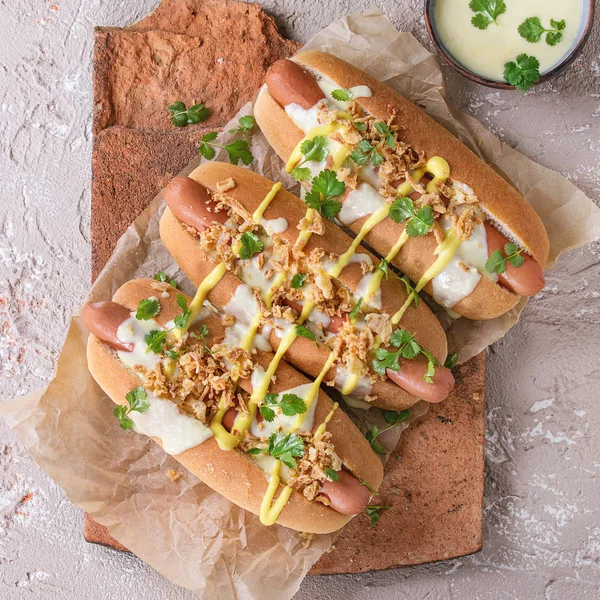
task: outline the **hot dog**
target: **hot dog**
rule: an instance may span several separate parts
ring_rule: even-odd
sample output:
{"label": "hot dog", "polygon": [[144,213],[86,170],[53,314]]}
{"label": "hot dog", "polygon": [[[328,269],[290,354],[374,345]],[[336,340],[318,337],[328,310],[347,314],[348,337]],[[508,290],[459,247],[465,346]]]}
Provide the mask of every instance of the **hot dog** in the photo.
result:
{"label": "hot dog", "polygon": [[[311,51],[274,63],[255,104],[254,115],[268,141],[287,164],[288,172],[303,160],[302,141],[320,136],[327,138],[329,156],[320,164],[303,161],[314,172],[327,165],[353,183],[340,198],[343,204],[339,220],[383,257],[395,249],[391,262],[442,305],[470,319],[487,319],[499,316],[514,306],[521,296],[532,296],[544,287],[543,267],[548,259],[549,241],[540,218],[518,192],[457,139],[413,104],[368,74],[329,54]],[[421,207],[429,213],[431,222],[424,231],[417,232],[407,224]],[[396,246],[405,230],[410,237]],[[377,214],[385,217],[373,224],[372,216]],[[411,199],[408,213],[403,199]],[[514,244],[517,252],[505,253]]]}
{"label": "hot dog", "polygon": [[[247,328],[257,318],[272,347],[276,350],[284,343],[286,360],[312,377],[319,377],[347,395],[370,401],[376,406],[401,411],[422,399],[432,402],[442,401],[452,390],[454,377],[443,365],[447,352],[445,335],[439,323],[423,302],[416,306],[408,297],[405,285],[392,275],[387,278],[375,268],[381,261],[360,245],[350,252],[352,241],[335,223],[314,214],[307,220],[307,205],[283,189],[275,190],[273,182],[246,170],[221,163],[207,163],[195,170],[186,184],[168,184],[165,195],[167,206],[160,223],[161,240],[195,286],[202,286],[214,269],[225,265],[227,270],[207,291],[207,299],[221,310],[234,316]],[[425,371],[418,368],[404,368],[402,375],[387,374],[385,368],[376,371],[372,364],[380,353],[398,353],[390,335],[403,328],[432,357],[435,365],[432,377],[425,379]],[[206,199],[207,189],[212,196],[211,216],[217,207],[228,211],[230,222],[220,227],[208,223],[177,218],[181,206],[211,206]],[[263,236],[264,244],[251,259],[241,259],[229,249],[240,245],[240,233]],[[361,296],[367,313],[350,316]],[[300,325],[302,331],[288,345],[285,336]],[[304,277],[302,286],[293,288],[294,275]],[[218,192],[223,181],[230,182],[226,192]],[[277,233],[266,234],[278,221]],[[321,298],[323,290],[331,292],[329,297]],[[261,304],[257,306],[253,293],[257,294]],[[401,364],[413,361],[410,357],[402,359]],[[192,194],[203,200],[191,200]],[[229,245],[222,249],[225,238]]]}
{"label": "hot dog", "polygon": [[[360,432],[318,387],[285,362],[279,362],[272,380],[262,381],[274,356],[266,352],[247,353],[231,342],[221,314],[205,309],[186,330],[172,323],[183,316],[182,299],[191,307],[191,299],[163,283],[142,279],[128,282],[117,291],[111,301],[86,305],[81,317],[90,331],[87,352],[90,371],[100,386],[117,405],[134,408],[128,414],[118,413],[122,426],[130,419],[138,432],[150,436],[185,467],[218,492],[244,508],[261,516],[266,525],[275,522],[300,531],[322,533],[335,531],[366,506],[372,493],[359,479],[376,489],[380,485],[383,474],[382,464]],[[279,398],[291,393],[304,404],[305,411],[286,418],[272,402],[268,405],[275,413],[273,424],[262,418],[262,426],[258,421],[259,411],[245,426],[241,422],[250,411],[254,392],[261,387]],[[289,435],[288,444],[296,467],[285,470],[278,462],[275,442],[272,451],[263,452],[277,435]],[[329,463],[310,464],[309,449],[320,445],[318,450],[329,448],[332,453]],[[312,488],[300,483],[300,474],[313,473]],[[154,303],[150,313],[140,314],[141,303],[149,299]],[[281,477],[281,484],[274,491],[269,484],[269,478]],[[326,467],[338,476],[316,475]],[[277,509],[275,497],[290,497]],[[138,395],[137,404],[125,397],[133,391]],[[156,334],[163,334],[162,345],[156,346]],[[262,396],[257,406],[267,406]]]}

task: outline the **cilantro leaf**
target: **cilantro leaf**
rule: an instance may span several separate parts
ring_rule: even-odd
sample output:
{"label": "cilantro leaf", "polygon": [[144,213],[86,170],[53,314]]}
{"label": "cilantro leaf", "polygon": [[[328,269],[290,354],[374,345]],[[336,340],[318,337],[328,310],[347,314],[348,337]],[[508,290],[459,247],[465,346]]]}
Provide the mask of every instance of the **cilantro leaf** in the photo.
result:
{"label": "cilantro leaf", "polygon": [[382,121],[374,122],[374,127],[384,140],[387,146],[393,149],[395,148],[395,141],[393,133],[390,131],[389,127],[386,123]]}
{"label": "cilantro leaf", "polygon": [[295,327],[295,331],[298,336],[304,337],[316,343],[316,339],[314,334],[306,327],[302,325],[296,323]]}
{"label": "cilantro leaf", "polygon": [[207,119],[209,115],[209,111],[204,104],[201,103],[192,105],[187,110],[184,102],[178,101],[171,104],[168,109],[172,124],[177,127],[184,127],[189,124],[197,124]]}
{"label": "cilantro leaf", "polygon": [[325,470],[325,474],[326,476],[330,481],[337,482],[339,481],[339,476],[337,472],[334,469],[330,467],[326,467]]}
{"label": "cilantro leaf", "polygon": [[370,486],[368,482],[361,478],[359,478],[359,483],[367,488],[373,495],[377,494],[377,490],[376,490],[371,486]]}
{"label": "cilantro leaf", "polygon": [[457,353],[453,353],[448,355],[445,361],[444,366],[450,370],[454,369],[455,365],[456,366],[458,354]]}
{"label": "cilantro leaf", "polygon": [[290,468],[296,468],[297,464],[294,458],[300,457],[304,455],[304,444],[302,439],[294,433],[286,433],[279,431],[269,436],[268,445],[266,453],[282,462]]}
{"label": "cilantro leaf", "polygon": [[421,353],[427,358],[428,362],[428,367],[426,372],[424,378],[427,383],[432,384],[436,366],[439,365],[437,360],[431,353],[424,349],[420,349]]}
{"label": "cilantro leaf", "polygon": [[307,409],[305,401],[300,397],[294,394],[289,393],[283,395],[279,403],[282,413],[286,416],[292,416],[305,413]]}
{"label": "cilantro leaf", "polygon": [[239,253],[240,259],[250,259],[256,254],[263,250],[263,244],[256,234],[247,231],[242,234],[240,241],[241,241],[241,247]]}
{"label": "cilantro leaf", "polygon": [[380,511],[388,509],[392,509],[390,505],[369,505],[365,507],[366,514],[370,517],[371,521],[371,526],[376,526],[380,519]]}
{"label": "cilantro leaf", "polygon": [[328,138],[322,135],[318,135],[311,139],[308,139],[303,142],[300,149],[305,158],[305,161],[311,161],[320,162],[324,161],[328,154]]}
{"label": "cilantro leaf", "polygon": [[238,126],[230,130],[229,129],[229,133],[235,133],[239,132],[241,133],[245,133],[252,130],[256,124],[254,117],[250,115],[247,115],[240,118],[238,122]]}
{"label": "cilantro leaf", "polygon": [[413,295],[413,300],[415,307],[418,307],[420,298],[414,287],[413,287],[409,278],[405,275],[401,277],[395,276],[404,283],[406,290],[407,296]]}
{"label": "cilantro leaf", "polygon": [[341,195],[345,190],[345,184],[337,179],[335,171],[330,170],[324,170],[311,180],[311,191],[306,194],[305,201],[308,206],[318,211],[327,218],[333,218],[341,209],[341,202],[332,199]]}
{"label": "cilantro leaf", "polygon": [[338,101],[346,102],[352,99],[354,95],[352,91],[348,89],[336,89],[331,92],[332,98]]}
{"label": "cilantro leaf", "polygon": [[471,0],[469,6],[473,12],[479,13],[472,18],[472,24],[481,29],[485,29],[493,22],[498,26],[497,19],[501,14],[506,13],[506,5],[504,0]]}
{"label": "cilantro leaf", "polygon": [[248,142],[245,140],[238,139],[233,141],[230,143],[223,146],[227,153],[230,161],[232,164],[237,165],[240,159],[245,166],[252,164],[253,156],[250,152]]}
{"label": "cilantro leaf", "polygon": [[120,427],[125,430],[130,430],[134,428],[135,424],[132,419],[127,416],[133,411],[144,413],[150,408],[146,392],[141,385],[127,393],[125,397],[128,403],[128,406],[118,405],[113,409],[114,416],[118,418],[120,423]]}
{"label": "cilantro leaf", "polygon": [[254,447],[246,450],[246,454],[255,455],[265,453],[266,450],[263,448],[258,447]]}
{"label": "cilantro leaf", "polygon": [[305,284],[308,275],[297,273],[292,277],[291,281],[291,285],[292,289],[297,289],[302,288]]}
{"label": "cilantro leaf", "polygon": [[505,257],[500,249],[494,250],[486,262],[485,267],[488,272],[492,273],[503,274],[506,270],[506,262],[509,261],[512,266],[516,268],[522,266],[524,262],[524,258],[522,255],[523,249],[519,249],[514,243],[509,242],[505,244],[504,249]]}
{"label": "cilantro leaf", "polygon": [[148,348],[148,351],[151,351],[156,354],[162,353],[165,342],[166,342],[167,332],[163,330],[152,330],[144,336],[144,340]]}
{"label": "cilantro leaf", "polygon": [[362,166],[367,165],[370,161],[374,167],[381,165],[384,159],[377,149],[377,147],[372,145],[368,140],[361,140],[358,144],[356,149],[350,154],[350,157],[357,165]]}
{"label": "cilantro leaf", "polygon": [[167,357],[174,361],[174,362],[178,362],[181,354],[173,350],[167,350],[165,353]]}
{"label": "cilantro leaf", "polygon": [[137,308],[135,317],[139,320],[148,320],[157,315],[161,308],[159,301],[155,298],[148,298],[140,301]]}
{"label": "cilantro leaf", "polygon": [[388,281],[389,273],[389,263],[385,258],[381,260],[381,261],[377,267],[377,269],[383,272],[386,281],[387,279]]}
{"label": "cilantro leaf", "polygon": [[390,338],[390,343],[394,346],[400,349],[402,357],[406,359],[411,359],[417,356],[421,350],[420,345],[415,341],[414,336],[404,329],[399,328],[399,329],[394,330]]}
{"label": "cilantro leaf", "polygon": [[540,18],[536,16],[537,17],[530,17],[526,19],[519,25],[518,29],[519,35],[531,43],[535,43],[540,41],[541,37],[546,30],[542,25]]}
{"label": "cilantro leaf", "polygon": [[539,63],[537,58],[525,54],[521,54],[516,58],[516,62],[509,62],[505,64],[504,78],[509,84],[522,91],[527,91],[540,80]]}
{"label": "cilantro leaf", "polygon": [[295,167],[290,173],[291,177],[298,182],[302,182],[306,181],[310,179],[311,173],[310,169],[306,167]]}
{"label": "cilantro leaf", "polygon": [[411,410],[407,409],[402,411],[383,410],[382,414],[386,423],[394,425],[404,422],[411,417]]}
{"label": "cilantro leaf", "polygon": [[382,455],[386,454],[384,447],[376,441],[376,439],[380,432],[378,427],[376,425],[372,425],[371,429],[365,434],[366,439],[370,444],[372,448],[377,454]]}
{"label": "cilantro leaf", "polygon": [[360,298],[359,299],[350,313],[348,318],[353,319],[357,318],[358,314],[360,313],[361,307],[363,300],[364,299]]}
{"label": "cilantro leaf", "polygon": [[429,232],[434,222],[433,209],[427,205],[421,207],[416,211],[415,216],[409,219],[406,225],[406,232],[411,237],[417,237],[422,236]]}
{"label": "cilantro leaf", "polygon": [[154,279],[161,282],[167,282],[173,287],[177,289],[178,284],[177,283],[174,279],[169,279],[165,272],[161,271],[156,274],[155,273]]}
{"label": "cilantro leaf", "polygon": [[176,300],[178,305],[182,311],[182,315],[177,315],[174,319],[174,325],[178,328],[183,329],[187,328],[189,321],[191,317],[191,310],[189,310],[187,305],[187,301],[184,295],[178,293]]}
{"label": "cilantro leaf", "polygon": [[275,417],[275,413],[273,409],[265,405],[261,405],[260,408],[260,413],[265,421],[269,422],[273,421]]}
{"label": "cilantro leaf", "polygon": [[407,197],[401,197],[395,199],[390,208],[389,216],[395,223],[400,223],[407,219],[411,218],[415,213],[413,200]]}

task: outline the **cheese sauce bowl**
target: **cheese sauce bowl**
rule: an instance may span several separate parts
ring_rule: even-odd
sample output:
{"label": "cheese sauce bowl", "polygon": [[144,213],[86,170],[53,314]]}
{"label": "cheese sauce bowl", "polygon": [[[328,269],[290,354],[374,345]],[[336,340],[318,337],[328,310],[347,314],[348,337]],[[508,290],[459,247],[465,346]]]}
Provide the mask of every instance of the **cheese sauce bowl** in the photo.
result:
{"label": "cheese sauce bowl", "polygon": [[[554,0],[506,0],[506,12],[500,15],[484,29],[477,28],[470,21],[477,14],[469,8],[469,0],[425,0],[425,21],[430,37],[443,61],[465,77],[479,84],[498,89],[516,89],[503,79],[504,63],[513,61],[522,53],[538,58],[540,62],[540,83],[562,72],[577,58],[588,40],[594,22],[595,0],[572,0],[565,2]],[[557,21],[564,20],[566,24],[561,42],[551,47],[544,39],[549,30],[545,30],[538,42],[532,44],[518,34],[518,27],[525,19],[539,16],[543,27],[551,28],[550,19]]]}

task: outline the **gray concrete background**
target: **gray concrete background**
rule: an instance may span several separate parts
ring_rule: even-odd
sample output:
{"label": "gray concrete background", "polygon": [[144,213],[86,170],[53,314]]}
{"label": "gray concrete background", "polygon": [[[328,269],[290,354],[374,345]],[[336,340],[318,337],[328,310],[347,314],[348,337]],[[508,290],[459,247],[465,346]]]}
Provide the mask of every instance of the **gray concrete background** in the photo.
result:
{"label": "gray concrete background", "polygon": [[[305,582],[296,598],[444,599],[455,598],[546,600],[599,598],[600,590],[599,443],[600,416],[598,412],[600,313],[600,247],[596,244],[570,253],[548,276],[548,288],[530,303],[519,324],[489,352],[486,490],[484,550],[476,555],[437,564],[365,575],[312,578]],[[0,179],[3,191],[0,205],[0,388],[6,398],[36,389],[50,379],[70,315],[88,291],[90,246],[91,63],[94,25],[123,26],[142,18],[156,6],[158,0],[45,0],[0,0]],[[27,455],[15,437],[0,422],[0,597],[6,599],[187,599],[193,597],[133,557],[86,544],[81,537],[82,516]],[[493,91],[447,73],[448,97],[454,105],[476,117],[507,143],[546,166],[559,171],[600,202],[600,40],[598,22],[585,52],[567,73],[527,94]],[[269,0],[263,3],[287,36],[303,41],[334,18],[370,7],[370,2],[299,0],[292,2]],[[420,0],[380,0],[379,4],[400,29],[410,31],[429,47]]]}

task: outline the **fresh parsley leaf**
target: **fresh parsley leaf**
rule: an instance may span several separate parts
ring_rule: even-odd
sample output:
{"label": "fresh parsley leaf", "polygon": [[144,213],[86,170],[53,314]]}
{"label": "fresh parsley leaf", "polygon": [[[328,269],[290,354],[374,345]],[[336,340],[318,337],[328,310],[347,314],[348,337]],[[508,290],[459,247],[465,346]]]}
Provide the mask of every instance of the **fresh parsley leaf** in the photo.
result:
{"label": "fresh parsley leaf", "polygon": [[204,338],[208,335],[209,331],[209,330],[206,324],[204,323],[203,323],[199,326],[198,331],[198,335],[199,335],[203,338]]}
{"label": "fresh parsley leaf", "polygon": [[393,134],[386,123],[382,121],[379,121],[374,123],[375,128],[385,142],[388,147],[394,149],[396,144]]}
{"label": "fresh parsley leaf", "polygon": [[264,398],[264,403],[268,405],[276,405],[278,400],[278,394],[270,393],[268,393]]}
{"label": "fresh parsley leaf", "polygon": [[330,481],[337,482],[339,481],[339,476],[337,472],[334,469],[330,467],[326,467],[325,470],[325,474],[326,476]]}
{"label": "fresh parsley leaf", "polygon": [[230,130],[229,129],[229,133],[246,133],[252,130],[256,124],[254,117],[250,115],[247,115],[240,118],[238,122],[238,126]]}
{"label": "fresh parsley leaf", "polygon": [[304,455],[304,444],[302,439],[294,433],[286,433],[279,431],[270,435],[267,448],[266,453],[282,462],[291,469],[296,468],[297,464],[295,458],[300,457]]}
{"label": "fresh parsley leaf", "polygon": [[399,328],[399,329],[394,330],[390,338],[390,341],[392,345],[400,349],[402,357],[406,359],[411,359],[416,357],[421,350],[420,345],[415,341],[414,336],[404,329]]}
{"label": "fresh parsley leaf", "polygon": [[516,268],[520,267],[524,262],[524,258],[522,255],[523,249],[519,249],[515,244],[509,242],[504,245],[504,251],[505,255],[503,255],[501,250],[494,250],[486,262],[485,267],[488,272],[492,273],[503,274],[506,270],[506,262],[509,261],[512,266]]}
{"label": "fresh parsley leaf", "polygon": [[322,135],[318,135],[311,139],[308,139],[303,142],[300,149],[305,158],[305,162],[310,161],[320,162],[324,161],[328,154],[328,138]]}
{"label": "fresh parsley leaf", "polygon": [[137,308],[136,313],[136,319],[141,320],[148,320],[157,315],[161,308],[159,301],[155,298],[148,298],[140,301]]}
{"label": "fresh parsley leaf", "polygon": [[167,332],[163,330],[152,330],[144,336],[144,340],[147,346],[148,350],[152,352],[156,354],[162,353],[165,342],[166,342]]}
{"label": "fresh parsley leaf", "polygon": [[295,327],[295,331],[298,336],[304,337],[316,343],[316,339],[314,334],[306,327],[302,325],[296,323]]}
{"label": "fresh parsley leaf", "polygon": [[356,319],[360,312],[363,299],[359,298],[352,311],[350,312],[349,317],[351,319]]}
{"label": "fresh parsley leaf", "polygon": [[163,271],[159,271],[154,277],[155,280],[162,282],[167,282],[173,287],[177,289],[177,282],[173,279],[169,279],[165,272]]}
{"label": "fresh parsley leaf", "polygon": [[135,425],[133,421],[127,416],[133,411],[144,413],[150,408],[146,392],[142,386],[138,386],[126,394],[125,397],[129,406],[119,405],[114,408],[113,413],[119,420],[121,428],[125,430],[133,429]]}
{"label": "fresh parsley leaf", "polygon": [[394,425],[407,421],[411,416],[411,411],[408,409],[401,411],[382,410],[382,414],[386,423]]}
{"label": "fresh parsley leaf", "polygon": [[394,347],[399,349],[395,352],[381,347],[376,350],[375,357],[371,364],[374,371],[381,376],[385,376],[387,368],[397,372],[400,368],[400,358],[408,360],[415,358],[419,353],[423,351],[421,347],[415,340],[413,335],[402,328],[394,330],[390,338],[390,344]]}
{"label": "fresh parsley leaf", "polygon": [[522,91],[527,91],[536,83],[540,80],[539,63],[538,59],[532,56],[525,54],[521,54],[516,58],[516,62],[509,62],[505,64],[504,78],[509,84]]}
{"label": "fresh parsley leaf", "polygon": [[348,89],[336,89],[331,92],[332,98],[338,101],[346,102],[351,100],[354,96],[353,92]]}
{"label": "fresh parsley leaf", "polygon": [[260,405],[260,413],[265,421],[269,422],[273,421],[275,417],[275,413],[273,409],[268,406],[264,405]]}
{"label": "fresh parsley leaf", "polygon": [[401,277],[396,277],[404,283],[406,290],[407,296],[413,295],[413,300],[415,307],[418,307],[420,298],[414,287],[413,287],[409,278],[405,275]]}
{"label": "fresh parsley leaf", "polygon": [[381,261],[377,267],[377,269],[383,272],[386,281],[387,279],[388,281],[389,273],[389,263],[385,258],[381,260]]}
{"label": "fresh parsley leaf", "polygon": [[215,151],[211,144],[217,138],[218,134],[217,132],[210,132],[202,136],[200,145],[198,149],[201,154],[208,160],[210,160],[215,156]]}
{"label": "fresh parsley leaf", "polygon": [[253,155],[250,153],[248,141],[239,139],[233,141],[230,143],[223,146],[227,153],[230,161],[232,164],[237,165],[240,159],[245,166],[252,163],[253,159]]}
{"label": "fresh parsley leaf", "polygon": [[308,180],[311,176],[311,172],[309,168],[305,167],[295,167],[290,173],[291,177],[295,180],[299,182],[303,182]]}
{"label": "fresh parsley leaf", "polygon": [[360,478],[359,481],[360,485],[367,487],[371,493],[371,494],[375,495],[377,494],[377,490],[376,490],[365,481],[364,479]]}
{"label": "fresh parsley leaf", "polygon": [[308,275],[297,273],[292,277],[291,281],[291,285],[292,289],[297,289],[302,288],[305,284]]}
{"label": "fresh parsley leaf", "polygon": [[341,209],[341,202],[333,199],[333,198],[341,195],[345,189],[345,184],[337,179],[335,172],[331,170],[324,170],[311,180],[311,191],[306,194],[305,199],[306,204],[311,208],[315,209],[327,218],[333,218]]}
{"label": "fresh parsley leaf", "polygon": [[374,167],[381,165],[384,159],[377,149],[377,147],[372,145],[368,140],[361,140],[358,144],[356,149],[351,153],[350,157],[357,165],[362,166],[367,165],[370,161]]}
{"label": "fresh parsley leaf", "polygon": [[241,245],[239,253],[239,257],[242,259],[250,259],[256,254],[263,250],[263,244],[256,234],[247,231],[242,234],[240,239]]}
{"label": "fresh parsley leaf", "polygon": [[498,25],[497,18],[502,14],[506,12],[506,5],[504,0],[471,0],[469,6],[473,12],[479,13],[473,17],[471,21],[474,26],[480,29],[486,29],[492,22]]}
{"label": "fresh parsley leaf", "polygon": [[457,353],[453,353],[448,355],[445,361],[444,366],[450,370],[454,369],[455,365],[456,366],[458,354]]}
{"label": "fresh parsley leaf", "polygon": [[365,507],[366,514],[370,517],[371,521],[371,526],[376,526],[380,519],[380,511],[392,508],[390,505],[369,505]]}
{"label": "fresh parsley leaf", "polygon": [[386,376],[386,370],[390,369],[397,372],[400,368],[400,352],[392,352],[382,348],[378,348],[375,354],[376,358],[372,361],[371,365],[373,369],[379,376]]}
{"label": "fresh parsley leaf", "polygon": [[428,362],[428,367],[426,372],[424,376],[425,381],[429,384],[433,384],[433,377],[435,373],[435,368],[439,364],[436,358],[428,351],[424,349],[421,349],[421,353],[427,358]]}
{"label": "fresh parsley leaf", "polygon": [[411,237],[417,237],[422,236],[429,232],[434,222],[434,217],[432,208],[427,205],[423,206],[415,211],[413,200],[405,196],[394,200],[391,206],[389,215],[392,220],[398,223],[407,220],[406,227],[407,234]]}
{"label": "fresh parsley leaf", "polygon": [[178,101],[170,105],[168,109],[172,124],[177,127],[183,127],[189,124],[196,124],[206,120],[209,115],[209,111],[204,104],[201,103],[192,105],[187,110],[184,102]]}
{"label": "fresh parsley leaf", "polygon": [[187,328],[189,321],[191,317],[191,310],[189,310],[187,305],[187,301],[184,295],[178,293],[176,300],[178,305],[182,311],[182,315],[177,315],[174,319],[174,325],[178,328],[183,329]]}
{"label": "fresh parsley leaf", "polygon": [[255,455],[265,453],[265,449],[263,448],[258,447],[254,447],[246,450],[246,454]]}
{"label": "fresh parsley leaf", "polygon": [[353,122],[354,126],[355,127],[357,131],[366,131],[366,124],[363,122],[355,122],[357,121]]}
{"label": "fresh parsley leaf", "polygon": [[370,444],[374,452],[380,455],[385,455],[386,452],[383,446],[376,441],[377,436],[381,433],[376,425],[372,425],[371,429],[365,434],[366,439]]}
{"label": "fresh parsley leaf", "polygon": [[282,396],[279,406],[282,412],[286,416],[292,416],[305,413],[307,409],[305,401],[300,397],[294,394],[288,393]]}
{"label": "fresh parsley leaf", "polygon": [[544,28],[539,17],[529,17],[518,27],[518,31],[521,37],[532,43],[536,43],[540,41],[541,37],[546,33],[545,41],[549,46],[554,46],[562,41],[563,33],[567,23],[563,20],[558,21],[553,19],[550,20],[551,29]]}
{"label": "fresh parsley leaf", "polygon": [[173,350],[167,350],[165,353],[167,357],[174,361],[174,362],[178,362],[181,354]]}

